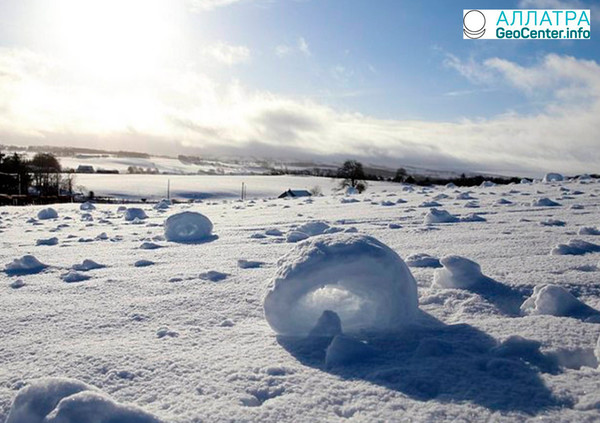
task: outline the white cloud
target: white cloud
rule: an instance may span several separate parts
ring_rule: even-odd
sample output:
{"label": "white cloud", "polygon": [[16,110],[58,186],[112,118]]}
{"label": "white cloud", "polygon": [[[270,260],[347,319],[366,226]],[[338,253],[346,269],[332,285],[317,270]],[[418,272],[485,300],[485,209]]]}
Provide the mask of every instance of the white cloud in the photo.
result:
{"label": "white cloud", "polygon": [[195,12],[205,11],[209,11],[215,9],[219,7],[227,6],[232,4],[240,2],[242,0],[187,0],[191,10]]}
{"label": "white cloud", "polygon": [[312,53],[308,44],[304,37],[299,37],[295,46],[286,44],[280,44],[275,47],[275,54],[279,57],[285,57],[291,55],[295,53],[300,53],[305,56],[308,57],[312,56]]}
{"label": "white cloud", "polygon": [[290,54],[291,54],[293,49],[290,46],[282,44],[275,47],[275,51],[276,55],[280,57],[284,57]]}
{"label": "white cloud", "polygon": [[213,58],[219,62],[231,66],[249,61],[251,54],[250,49],[244,46],[235,46],[222,43],[218,43],[211,46],[209,46],[203,49],[203,53]]}
{"label": "white cloud", "polygon": [[306,56],[311,56],[311,54],[312,54],[308,44],[304,38],[302,37],[301,36],[298,40],[298,48],[300,52]]}
{"label": "white cloud", "polygon": [[[181,152],[243,154],[269,157],[339,159],[354,157],[370,162],[395,166],[409,164],[441,169],[502,171],[529,174],[552,170],[570,173],[600,171],[600,151],[597,138],[600,131],[600,71],[597,63],[564,56],[548,55],[535,65],[526,67],[501,59],[467,63],[492,74],[494,87],[506,84],[522,91],[541,89],[549,90],[550,100],[543,111],[532,114],[509,113],[487,119],[466,119],[455,122],[384,120],[357,113],[343,112],[308,99],[292,99],[270,93],[249,90],[236,81],[221,86],[200,73],[189,71],[161,71],[139,84],[87,81],[82,77],[74,78],[70,69],[56,65],[43,56],[18,50],[0,49],[0,140],[5,143],[51,144],[138,150],[175,154]],[[454,63],[456,69],[465,69],[458,58]],[[559,89],[553,89],[554,81],[560,81]]]}

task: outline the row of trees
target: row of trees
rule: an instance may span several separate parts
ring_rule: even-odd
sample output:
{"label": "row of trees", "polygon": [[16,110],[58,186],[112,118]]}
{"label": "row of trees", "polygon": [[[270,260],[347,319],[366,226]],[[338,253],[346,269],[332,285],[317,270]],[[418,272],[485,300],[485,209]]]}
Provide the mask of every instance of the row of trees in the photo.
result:
{"label": "row of trees", "polygon": [[12,195],[22,195],[33,194],[43,196],[55,196],[63,193],[72,194],[73,188],[74,175],[71,174],[63,175],[60,163],[56,157],[50,153],[36,153],[32,159],[28,159],[16,153],[10,155],[0,154],[0,193]]}
{"label": "row of trees", "polygon": [[[485,177],[480,175],[472,176],[466,176],[464,173],[458,177],[448,178],[440,178],[415,175],[409,175],[405,168],[398,168],[394,177],[390,179],[393,182],[414,184],[426,186],[431,185],[444,185],[451,183],[457,186],[467,187],[481,185],[484,181],[488,181],[498,184],[520,183],[520,178],[513,177],[511,178],[501,177]],[[367,187],[367,180],[382,180],[382,178],[366,174],[362,164],[354,160],[348,160],[338,169],[335,177],[341,178],[340,189],[354,188],[360,193],[364,191]]]}

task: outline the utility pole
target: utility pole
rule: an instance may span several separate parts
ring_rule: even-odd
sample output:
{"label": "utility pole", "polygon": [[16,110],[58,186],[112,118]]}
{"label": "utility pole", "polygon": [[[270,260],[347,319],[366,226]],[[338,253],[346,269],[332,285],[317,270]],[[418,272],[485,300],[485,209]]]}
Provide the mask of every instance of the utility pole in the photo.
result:
{"label": "utility pole", "polygon": [[246,183],[242,182],[241,193],[241,200],[244,201],[245,197],[245,184]]}
{"label": "utility pole", "polygon": [[168,179],[167,184],[167,199],[170,200],[170,179]]}

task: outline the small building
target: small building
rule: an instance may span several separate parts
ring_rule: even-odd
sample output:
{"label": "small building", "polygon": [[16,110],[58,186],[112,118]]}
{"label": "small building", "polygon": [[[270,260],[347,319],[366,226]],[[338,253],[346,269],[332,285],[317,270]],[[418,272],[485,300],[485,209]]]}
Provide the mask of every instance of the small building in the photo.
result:
{"label": "small building", "polygon": [[305,197],[309,197],[313,195],[307,190],[294,190],[288,189],[288,190],[281,194],[278,198],[290,198]]}
{"label": "small building", "polygon": [[77,168],[76,173],[94,173],[94,167],[90,165],[79,165]]}

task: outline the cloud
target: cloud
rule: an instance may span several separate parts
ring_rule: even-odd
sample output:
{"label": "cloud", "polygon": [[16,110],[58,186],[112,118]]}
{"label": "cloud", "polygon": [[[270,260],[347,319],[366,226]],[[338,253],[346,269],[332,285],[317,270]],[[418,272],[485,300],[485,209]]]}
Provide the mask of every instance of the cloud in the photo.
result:
{"label": "cloud", "polygon": [[189,8],[194,12],[208,11],[213,10],[217,8],[230,5],[241,1],[243,0],[188,0]]}
{"label": "cloud", "polygon": [[[168,70],[155,73],[151,79],[142,83],[86,81],[82,75],[74,79],[72,70],[54,63],[44,56],[25,51],[0,48],[0,126],[0,139],[4,143],[74,145],[93,147],[138,150],[167,154],[229,154],[294,159],[338,160],[352,158],[393,167],[408,165],[451,170],[476,170],[533,175],[552,170],[568,173],[600,172],[600,151],[597,137],[600,132],[600,69],[597,62],[556,55],[547,55],[531,66],[524,66],[504,59],[490,58],[481,62],[453,58],[450,67],[477,81],[475,89],[496,89],[506,87],[526,94],[540,90],[547,91],[547,103],[541,111],[521,114],[512,112],[486,119],[469,118],[453,122],[381,119],[358,113],[341,111],[309,98],[300,99],[249,89],[236,80],[222,85],[197,72]],[[489,75],[488,79],[470,71],[469,66]]]}
{"label": "cloud", "polygon": [[298,48],[301,53],[308,57],[312,55],[311,51],[308,44],[304,38],[302,37],[301,36],[298,40]]}
{"label": "cloud", "polygon": [[275,47],[275,51],[276,55],[280,57],[284,57],[292,53],[293,49],[289,46],[284,44],[282,44]]}
{"label": "cloud", "polygon": [[275,54],[280,58],[291,55],[295,53],[299,53],[307,57],[313,56],[308,44],[304,37],[299,37],[296,43],[296,45],[280,44],[275,47]]}
{"label": "cloud", "polygon": [[222,43],[218,43],[211,46],[209,46],[203,49],[204,54],[211,57],[221,63],[231,66],[249,61],[251,54],[250,49],[244,46],[235,46]]}

